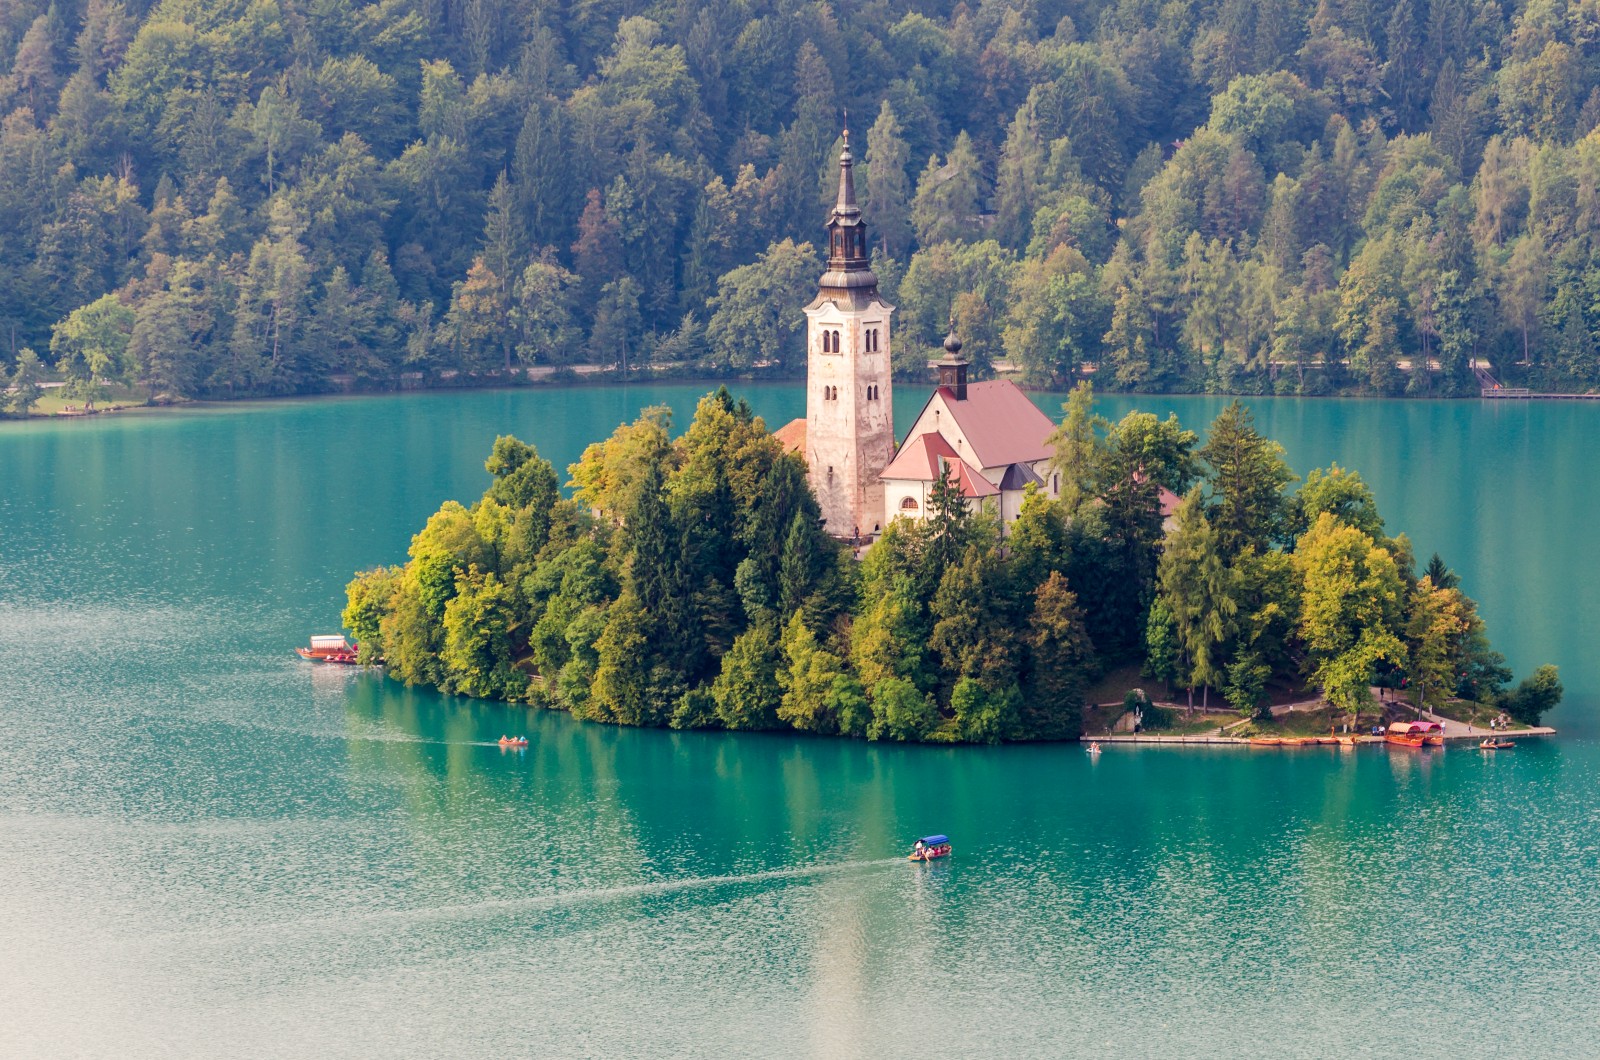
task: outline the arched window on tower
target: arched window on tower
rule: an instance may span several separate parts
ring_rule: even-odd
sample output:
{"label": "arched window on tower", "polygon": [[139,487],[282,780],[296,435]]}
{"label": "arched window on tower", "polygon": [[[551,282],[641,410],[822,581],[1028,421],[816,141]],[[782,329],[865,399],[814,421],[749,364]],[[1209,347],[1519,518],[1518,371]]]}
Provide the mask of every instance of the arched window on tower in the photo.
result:
{"label": "arched window on tower", "polygon": [[840,332],[835,329],[832,333],[832,344],[833,352],[837,353],[841,352]]}
{"label": "arched window on tower", "polygon": [[900,503],[900,510],[905,513],[912,514],[916,513],[919,509],[918,501],[914,497],[906,496]]}

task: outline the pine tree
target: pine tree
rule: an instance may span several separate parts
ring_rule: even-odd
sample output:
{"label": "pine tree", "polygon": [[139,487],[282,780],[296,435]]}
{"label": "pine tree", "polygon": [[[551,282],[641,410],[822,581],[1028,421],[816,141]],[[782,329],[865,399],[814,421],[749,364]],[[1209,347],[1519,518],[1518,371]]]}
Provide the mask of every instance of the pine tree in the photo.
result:
{"label": "pine tree", "polygon": [[941,243],[967,239],[974,232],[981,194],[981,171],[971,137],[962,130],[942,165],[932,156],[918,181],[911,214],[919,245],[926,247]]}
{"label": "pine tree", "polygon": [[1176,528],[1168,535],[1160,560],[1158,576],[1161,596],[1183,651],[1183,668],[1192,711],[1196,684],[1208,690],[1223,679],[1225,664],[1218,651],[1231,634],[1238,608],[1232,570],[1226,564],[1221,535],[1208,520],[1197,488],[1178,507]]}
{"label": "pine tree", "polygon": [[1235,400],[1213,422],[1205,445],[1196,453],[1208,467],[1207,478],[1211,501],[1207,514],[1209,525],[1214,527],[1222,555],[1231,559],[1248,546],[1263,551],[1282,538],[1289,507],[1283,490],[1296,478],[1283,460],[1282,446],[1256,432],[1252,412]]}
{"label": "pine tree", "polygon": [[876,120],[867,134],[865,157],[862,208],[878,231],[878,248],[883,255],[903,260],[910,255],[912,234],[910,216],[912,196],[907,169],[909,159],[908,148],[892,106],[887,98],[882,103]]}

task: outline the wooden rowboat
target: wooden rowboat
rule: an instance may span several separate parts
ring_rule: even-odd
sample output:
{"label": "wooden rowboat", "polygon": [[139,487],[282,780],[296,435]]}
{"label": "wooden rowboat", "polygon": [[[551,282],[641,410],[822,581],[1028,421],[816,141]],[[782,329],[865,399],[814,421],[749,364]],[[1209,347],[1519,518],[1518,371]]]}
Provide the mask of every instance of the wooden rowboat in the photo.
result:
{"label": "wooden rowboat", "polygon": [[1429,745],[1441,746],[1443,742],[1443,727],[1435,722],[1416,721],[1414,722],[1394,722],[1389,726],[1384,738],[1387,743],[1414,748],[1419,748]]}

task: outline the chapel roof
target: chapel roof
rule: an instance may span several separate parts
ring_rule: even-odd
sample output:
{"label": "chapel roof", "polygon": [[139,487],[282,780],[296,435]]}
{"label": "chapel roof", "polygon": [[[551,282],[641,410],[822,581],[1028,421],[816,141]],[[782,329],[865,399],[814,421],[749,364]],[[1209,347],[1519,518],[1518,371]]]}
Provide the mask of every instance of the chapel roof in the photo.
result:
{"label": "chapel roof", "polygon": [[932,482],[950,470],[954,471],[956,485],[964,497],[978,498],[998,495],[999,490],[977,470],[961,458],[942,435],[930,431],[908,441],[881,474],[880,478]]}
{"label": "chapel roof", "polygon": [[774,438],[788,451],[805,455],[808,437],[807,420],[803,418],[797,418],[784,425],[774,432]]}
{"label": "chapel roof", "polygon": [[967,384],[967,397],[959,401],[949,387],[936,388],[982,468],[990,468],[1019,463],[1032,463],[1049,458],[1053,453],[1047,442],[1056,425],[1022,390],[1008,379]]}

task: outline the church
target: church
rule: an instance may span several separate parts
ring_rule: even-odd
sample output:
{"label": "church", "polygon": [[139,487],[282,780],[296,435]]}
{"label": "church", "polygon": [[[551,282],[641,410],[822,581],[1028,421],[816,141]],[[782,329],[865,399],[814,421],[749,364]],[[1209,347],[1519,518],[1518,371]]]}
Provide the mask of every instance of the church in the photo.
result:
{"label": "church", "polygon": [[1031,484],[1053,497],[1059,496],[1059,475],[1048,468],[1051,451],[1046,441],[1056,425],[1009,379],[968,383],[968,364],[954,335],[945,338],[945,357],[937,362],[938,382],[898,449],[893,421],[891,365],[891,306],[881,297],[870,263],[866,225],[856,202],[849,134],[845,129],[837,200],[828,219],[828,261],[815,299],[803,309],[807,319],[807,414],[775,432],[781,443],[804,456],[828,534],[857,541],[875,539],[893,518],[926,518],[935,482],[947,476],[974,510],[989,506],[1008,524],[1018,516],[1025,490]]}

